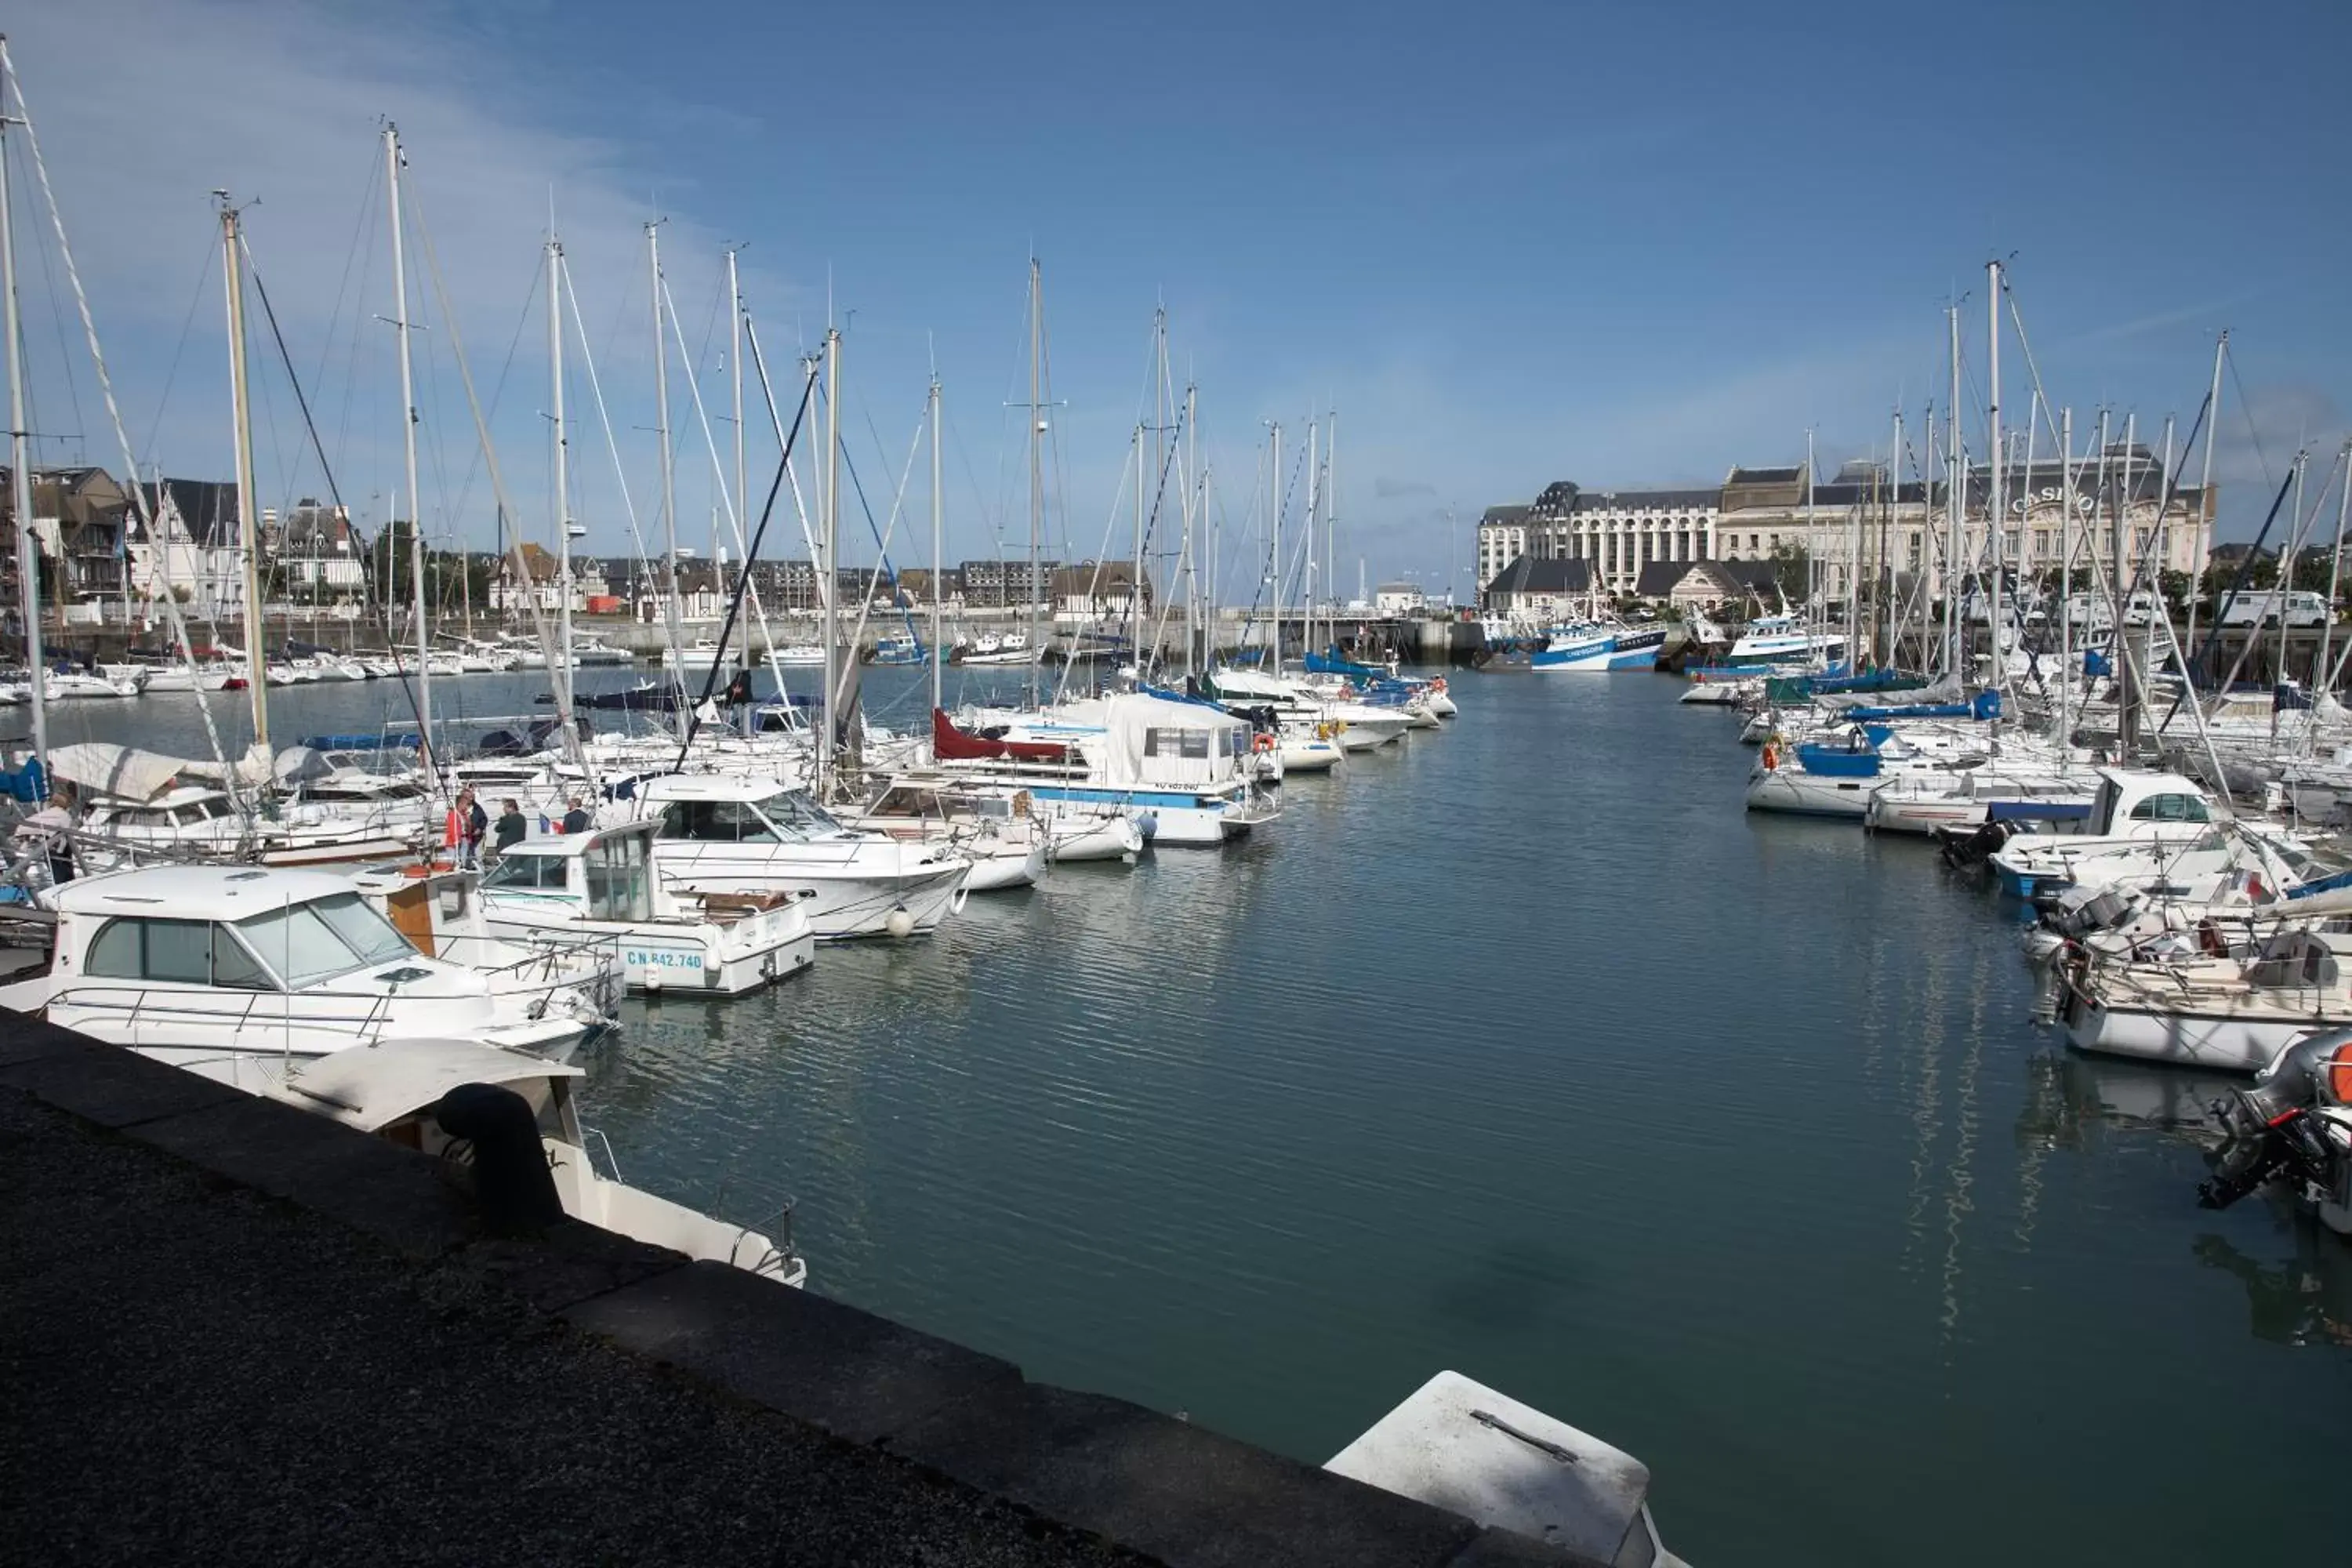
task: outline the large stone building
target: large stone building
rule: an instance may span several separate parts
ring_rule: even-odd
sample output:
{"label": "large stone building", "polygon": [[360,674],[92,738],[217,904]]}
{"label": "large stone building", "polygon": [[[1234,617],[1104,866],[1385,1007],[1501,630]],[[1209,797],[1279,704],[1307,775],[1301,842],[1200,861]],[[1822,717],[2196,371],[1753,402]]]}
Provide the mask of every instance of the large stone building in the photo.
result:
{"label": "large stone building", "polygon": [[[1645,569],[1657,563],[1763,561],[1801,552],[1810,558],[1825,597],[1846,596],[1854,574],[1906,586],[1923,579],[1930,595],[1942,595],[1949,522],[1944,483],[1890,482],[1883,464],[1859,460],[1823,478],[1803,466],[1731,469],[1717,488],[1591,491],[1566,480],[1549,485],[1531,507],[1490,507],[1478,525],[1476,553],[1481,593],[1519,557],[1585,560],[1602,592],[1638,594]],[[2165,498],[2165,475],[2145,445],[2116,443],[2101,460],[2079,458],[2070,472],[2055,459],[2014,464],[2004,471],[2005,516],[2000,540],[2001,560],[2020,580],[2054,574],[2070,559],[2076,571],[2113,561],[2118,510],[2128,560],[2136,565],[2154,551],[2164,572],[2194,573],[2204,559],[2215,499],[2190,487]],[[1963,494],[1958,561],[1983,568],[1992,558],[1986,521],[1990,470],[1980,464],[1970,470]]]}

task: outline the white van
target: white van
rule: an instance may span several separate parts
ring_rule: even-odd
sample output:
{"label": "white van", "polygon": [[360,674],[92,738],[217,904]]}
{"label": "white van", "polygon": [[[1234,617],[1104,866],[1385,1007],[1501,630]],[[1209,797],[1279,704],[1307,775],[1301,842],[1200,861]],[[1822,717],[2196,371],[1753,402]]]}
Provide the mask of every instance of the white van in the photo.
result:
{"label": "white van", "polygon": [[2289,627],[2316,627],[2327,625],[2331,617],[2325,595],[2315,592],[2272,588],[2243,591],[2224,600],[2218,619],[2223,626],[2246,627],[2279,625],[2282,619]]}

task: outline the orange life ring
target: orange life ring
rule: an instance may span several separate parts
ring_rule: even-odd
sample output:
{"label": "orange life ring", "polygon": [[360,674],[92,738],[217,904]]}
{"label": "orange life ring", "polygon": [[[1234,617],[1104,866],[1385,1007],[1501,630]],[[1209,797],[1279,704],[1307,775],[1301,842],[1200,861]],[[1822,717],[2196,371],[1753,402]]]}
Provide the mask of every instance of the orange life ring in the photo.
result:
{"label": "orange life ring", "polygon": [[1778,752],[1773,742],[1767,741],[1764,745],[1761,753],[1761,765],[1767,772],[1777,771],[1778,758]]}
{"label": "orange life ring", "polygon": [[1275,738],[1270,734],[1260,732],[1254,736],[1252,746],[1253,751],[1261,754],[1272,752],[1276,748]]}
{"label": "orange life ring", "polygon": [[2352,1105],[2352,1044],[2341,1045],[2332,1053],[2327,1068],[2330,1092],[2338,1104]]}

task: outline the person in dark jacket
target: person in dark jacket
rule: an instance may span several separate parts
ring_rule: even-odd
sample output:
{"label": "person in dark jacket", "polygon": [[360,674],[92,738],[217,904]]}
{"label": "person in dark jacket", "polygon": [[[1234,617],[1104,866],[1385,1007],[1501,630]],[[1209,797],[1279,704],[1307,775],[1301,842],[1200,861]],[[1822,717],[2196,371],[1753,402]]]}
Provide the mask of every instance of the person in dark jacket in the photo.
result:
{"label": "person in dark jacket", "polygon": [[589,813],[584,808],[581,797],[575,795],[570,798],[568,810],[562,822],[562,831],[567,836],[589,832],[593,825]]}
{"label": "person in dark jacket", "polygon": [[502,811],[495,825],[494,852],[500,855],[525,837],[528,825],[516,800],[509,798],[502,801]]}
{"label": "person in dark jacket", "polygon": [[467,864],[478,864],[481,846],[488,829],[488,817],[472,788],[468,787],[461,791],[457,802]]}

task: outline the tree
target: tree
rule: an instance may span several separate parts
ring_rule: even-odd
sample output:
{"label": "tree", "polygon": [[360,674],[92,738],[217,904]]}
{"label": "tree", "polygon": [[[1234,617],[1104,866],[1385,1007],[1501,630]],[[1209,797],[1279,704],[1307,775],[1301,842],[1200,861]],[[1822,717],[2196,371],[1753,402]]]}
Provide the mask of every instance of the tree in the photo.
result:
{"label": "tree", "polygon": [[1811,563],[1808,550],[1802,545],[1790,542],[1783,542],[1773,547],[1769,553],[1774,584],[1782,596],[1791,604],[1802,603],[1810,593]]}

